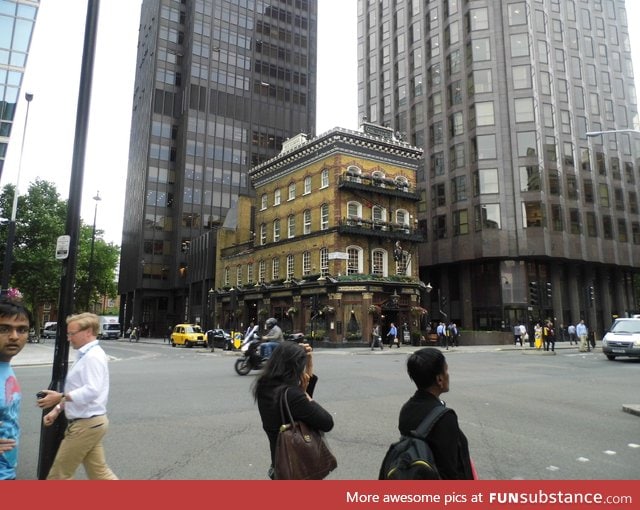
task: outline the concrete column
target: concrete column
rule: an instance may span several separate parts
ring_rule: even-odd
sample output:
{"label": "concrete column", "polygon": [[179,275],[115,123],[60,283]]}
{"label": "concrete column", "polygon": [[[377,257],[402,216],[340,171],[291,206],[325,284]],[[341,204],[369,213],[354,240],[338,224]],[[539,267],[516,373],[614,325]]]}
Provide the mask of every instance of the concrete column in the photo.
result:
{"label": "concrete column", "polygon": [[459,266],[461,275],[460,276],[459,280],[461,288],[460,290],[461,300],[461,324],[456,324],[459,329],[463,327],[467,329],[473,329],[474,325],[473,325],[472,290],[471,283],[470,264],[466,263]]}
{"label": "concrete column", "polygon": [[[581,317],[580,310],[580,299],[584,290],[581,290],[579,279],[579,270],[577,264],[569,264],[567,268],[568,274],[568,298],[571,316],[571,321],[574,325],[578,323]],[[566,321],[570,321],[568,317]]]}

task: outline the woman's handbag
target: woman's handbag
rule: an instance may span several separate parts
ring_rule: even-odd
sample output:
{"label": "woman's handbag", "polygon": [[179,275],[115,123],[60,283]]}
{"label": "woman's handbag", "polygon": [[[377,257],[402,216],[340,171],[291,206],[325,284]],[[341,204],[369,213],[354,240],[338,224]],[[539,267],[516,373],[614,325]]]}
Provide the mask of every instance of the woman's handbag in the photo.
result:
{"label": "woman's handbag", "polygon": [[[290,480],[316,480],[323,479],[338,466],[336,459],[327,446],[320,432],[312,428],[302,421],[294,421],[287,400],[288,387],[282,393],[280,399],[280,408],[282,423],[277,439],[274,460],[275,479]],[[288,421],[285,421],[285,410]]]}

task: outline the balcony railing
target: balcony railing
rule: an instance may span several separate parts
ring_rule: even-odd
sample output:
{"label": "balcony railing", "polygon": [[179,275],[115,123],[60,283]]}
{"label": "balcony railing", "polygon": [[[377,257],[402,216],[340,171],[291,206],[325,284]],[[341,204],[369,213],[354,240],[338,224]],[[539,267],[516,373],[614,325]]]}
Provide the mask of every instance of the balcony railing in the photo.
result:
{"label": "balcony railing", "polygon": [[351,234],[364,235],[397,240],[404,239],[409,241],[420,242],[424,240],[421,232],[409,225],[377,220],[371,220],[351,217],[342,219],[338,227],[338,232],[342,234]]}
{"label": "balcony railing", "polygon": [[389,196],[404,198],[414,201],[420,201],[420,196],[416,187],[402,182],[391,179],[367,176],[369,175],[358,175],[344,174],[339,177],[338,187],[344,189],[360,190],[369,193],[377,193]]}

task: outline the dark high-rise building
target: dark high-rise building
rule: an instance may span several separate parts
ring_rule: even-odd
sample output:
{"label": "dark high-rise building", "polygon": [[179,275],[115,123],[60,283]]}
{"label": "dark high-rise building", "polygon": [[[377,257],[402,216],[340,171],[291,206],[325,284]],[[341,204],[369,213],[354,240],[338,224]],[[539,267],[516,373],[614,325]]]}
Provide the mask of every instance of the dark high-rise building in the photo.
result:
{"label": "dark high-rise building", "polygon": [[40,2],[35,0],[0,1],[0,178],[2,173],[16,109],[26,65],[34,27]]}
{"label": "dark high-rise building", "polygon": [[161,334],[175,322],[206,322],[211,311],[208,291],[213,287],[216,230],[240,193],[251,193],[248,169],[278,154],[286,139],[301,132],[314,135],[316,100],[317,0],[144,0],[142,4],[134,96],[119,284],[123,325],[137,324],[152,334]]}
{"label": "dark high-rise building", "polygon": [[433,284],[431,319],[452,319],[465,328],[502,330],[518,322],[551,318],[559,327],[584,318],[598,336],[616,314],[622,316],[638,310],[632,282],[640,267],[640,133],[625,4],[623,0],[448,0],[428,1],[358,0],[359,87],[359,113],[370,121],[391,127],[408,142],[424,148],[420,224],[427,239],[420,251],[421,278]]}

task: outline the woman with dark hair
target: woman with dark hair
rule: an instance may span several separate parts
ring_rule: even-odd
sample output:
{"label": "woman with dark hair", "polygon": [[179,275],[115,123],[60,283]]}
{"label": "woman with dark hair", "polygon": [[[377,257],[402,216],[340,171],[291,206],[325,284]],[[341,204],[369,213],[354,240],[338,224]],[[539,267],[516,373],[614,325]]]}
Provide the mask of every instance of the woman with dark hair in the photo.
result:
{"label": "woman with dark hair", "polygon": [[273,479],[273,466],[276,443],[282,420],[280,410],[280,398],[284,391],[288,389],[286,396],[293,419],[302,421],[321,432],[328,432],[334,427],[333,419],[330,413],[312,399],[313,394],[318,378],[313,372],[312,350],[309,345],[285,341],[278,345],[271,355],[262,373],[256,380],[253,387],[253,395],[257,403],[263,426],[270,444],[271,464],[268,475]]}
{"label": "woman with dark hair", "polygon": [[[439,349],[429,347],[418,350],[409,357],[407,363],[408,375],[416,385],[417,389],[415,393],[402,407],[399,417],[399,430],[402,435],[408,435],[419,426],[422,421],[432,409],[445,404],[440,398],[441,394],[449,391],[449,378],[448,367],[445,357]],[[474,475],[469,453],[467,439],[459,427],[458,420],[455,412],[447,412],[436,422],[428,436],[427,441],[434,455],[438,470],[442,479],[473,479]]]}

